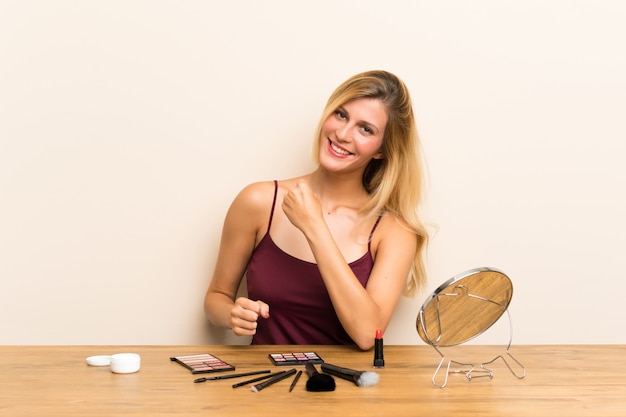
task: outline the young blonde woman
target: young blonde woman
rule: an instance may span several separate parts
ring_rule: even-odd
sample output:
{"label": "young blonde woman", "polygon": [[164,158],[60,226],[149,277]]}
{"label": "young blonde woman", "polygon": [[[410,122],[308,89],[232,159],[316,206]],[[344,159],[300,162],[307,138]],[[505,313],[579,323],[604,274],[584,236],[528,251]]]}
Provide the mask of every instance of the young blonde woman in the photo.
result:
{"label": "young blonde woman", "polygon": [[[423,254],[428,238],[417,212],[421,191],[418,139],[409,91],[400,79],[387,71],[370,71],[353,76],[338,87],[328,100],[315,135],[314,154],[319,167],[311,173],[292,179],[254,183],[243,189],[232,203],[225,220],[220,249],[213,277],[205,297],[204,309],[209,320],[215,325],[232,329],[235,335],[252,336],[252,344],[355,344],[364,351],[373,347],[376,329],[385,330],[402,293],[412,295],[425,281]],[[247,279],[248,297],[235,298],[244,275]]]}

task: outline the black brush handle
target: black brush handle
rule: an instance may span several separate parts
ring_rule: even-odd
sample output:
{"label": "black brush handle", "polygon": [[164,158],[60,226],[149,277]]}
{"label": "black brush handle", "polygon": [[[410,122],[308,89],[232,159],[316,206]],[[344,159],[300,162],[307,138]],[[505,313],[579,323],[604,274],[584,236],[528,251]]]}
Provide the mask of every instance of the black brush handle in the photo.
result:
{"label": "black brush handle", "polygon": [[272,371],[268,370],[263,370],[259,371],[254,371],[243,373],[223,375],[208,377],[198,378],[194,380],[194,383],[198,383],[207,381],[227,379],[249,376],[260,374],[268,374]]}
{"label": "black brush handle", "polygon": [[362,371],[359,371],[330,364],[324,362],[321,366],[322,370],[327,373],[347,380],[354,381],[356,376],[358,376]]}
{"label": "black brush handle", "polygon": [[273,373],[259,377],[243,381],[232,385],[232,388],[236,388],[242,386],[252,383],[275,377],[275,376],[280,375],[286,372],[287,371],[282,371],[274,373]]}
{"label": "black brush handle", "polygon": [[289,392],[292,392],[296,385],[298,381],[302,374],[302,372],[303,371],[299,370],[291,384],[289,390]]}
{"label": "black brush handle", "polygon": [[319,373],[313,364],[309,362],[308,361],[305,365],[305,367],[307,374],[309,377],[309,378],[315,375],[319,374]]}
{"label": "black brush handle", "polygon": [[292,368],[291,370],[284,372],[273,377],[264,382],[257,384],[252,387],[253,392],[257,392],[275,383],[287,378],[288,377],[296,373],[296,369]]}

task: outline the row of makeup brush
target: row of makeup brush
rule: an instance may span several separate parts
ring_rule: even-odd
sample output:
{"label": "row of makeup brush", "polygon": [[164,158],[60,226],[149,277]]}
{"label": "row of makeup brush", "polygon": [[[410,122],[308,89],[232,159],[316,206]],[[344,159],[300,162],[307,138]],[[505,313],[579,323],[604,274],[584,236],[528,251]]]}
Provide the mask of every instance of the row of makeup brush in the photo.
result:
{"label": "row of makeup brush", "polygon": [[[307,363],[305,367],[308,378],[306,385],[306,390],[313,392],[335,391],[336,385],[333,375],[334,376],[353,382],[357,386],[362,387],[376,385],[379,380],[379,376],[376,372],[368,371],[360,371],[326,363],[321,364],[322,373],[318,372],[313,363]],[[193,381],[196,383],[214,380],[227,379],[258,374],[268,374],[262,376],[236,383],[231,386],[236,388],[254,383],[250,389],[254,392],[258,392],[295,374],[294,379],[291,384],[289,389],[290,393],[295,387],[303,372],[293,368],[286,371],[281,371],[272,373],[268,370],[256,371],[240,374],[234,374],[200,378]]]}

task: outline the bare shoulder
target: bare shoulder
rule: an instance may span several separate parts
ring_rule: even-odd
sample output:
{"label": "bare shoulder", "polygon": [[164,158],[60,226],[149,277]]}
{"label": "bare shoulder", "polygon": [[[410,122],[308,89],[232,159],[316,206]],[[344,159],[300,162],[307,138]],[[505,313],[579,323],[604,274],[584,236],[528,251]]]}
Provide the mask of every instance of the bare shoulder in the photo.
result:
{"label": "bare shoulder", "polygon": [[273,201],[275,185],[273,181],[264,181],[262,182],[257,182],[249,184],[241,190],[235,199],[235,203],[243,205],[250,208],[261,208],[267,205],[268,200],[270,203]]}
{"label": "bare shoulder", "polygon": [[242,200],[247,204],[255,205],[259,208],[267,205],[269,200],[270,207],[273,200],[277,183],[278,191],[278,197],[277,202],[281,201],[281,196],[288,192],[292,188],[305,177],[297,177],[295,178],[285,179],[274,181],[265,181],[252,183],[245,187],[239,194],[237,198]]}
{"label": "bare shoulder", "polygon": [[381,247],[412,247],[417,245],[417,233],[401,218],[392,214],[386,214],[381,218],[378,226],[373,236],[372,243],[373,249]]}
{"label": "bare shoulder", "polygon": [[274,194],[274,183],[270,181],[251,183],[243,188],[237,195],[233,201],[228,211],[227,219],[233,226],[247,229],[251,228],[257,230],[266,224],[271,210]]}

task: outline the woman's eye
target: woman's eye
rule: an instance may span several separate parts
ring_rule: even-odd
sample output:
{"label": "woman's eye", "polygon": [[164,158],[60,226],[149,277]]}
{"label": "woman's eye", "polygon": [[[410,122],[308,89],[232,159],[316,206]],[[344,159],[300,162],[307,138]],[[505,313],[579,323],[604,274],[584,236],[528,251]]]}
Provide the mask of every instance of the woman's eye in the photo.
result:
{"label": "woman's eye", "polygon": [[346,119],[346,116],[344,112],[340,110],[336,110],[335,113],[338,118],[342,119]]}
{"label": "woman's eye", "polygon": [[373,130],[369,127],[367,126],[363,126],[362,128],[364,132],[368,134],[372,134],[373,132]]}

